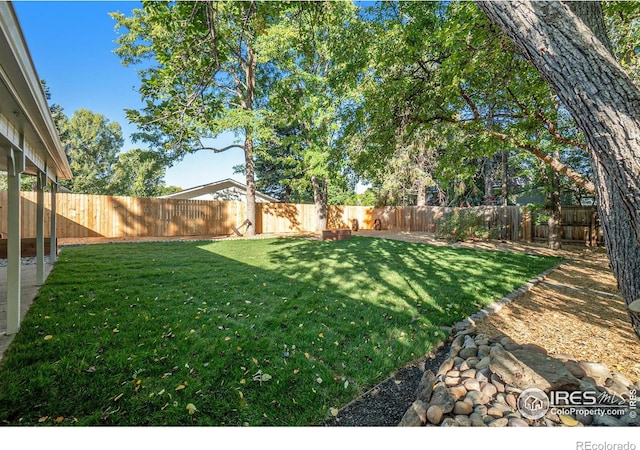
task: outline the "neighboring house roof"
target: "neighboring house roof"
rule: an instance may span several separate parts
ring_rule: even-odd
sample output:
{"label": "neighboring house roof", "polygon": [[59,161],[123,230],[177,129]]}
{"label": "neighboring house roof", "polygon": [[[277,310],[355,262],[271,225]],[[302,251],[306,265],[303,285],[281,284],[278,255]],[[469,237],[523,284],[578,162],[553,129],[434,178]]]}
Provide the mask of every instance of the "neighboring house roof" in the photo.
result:
{"label": "neighboring house roof", "polygon": [[[236,201],[243,200],[246,194],[246,185],[232,179],[226,179],[211,183],[186,189],[178,192],[162,196],[159,198],[188,199],[201,199],[229,201]],[[256,190],[256,202],[278,202],[278,200]]]}

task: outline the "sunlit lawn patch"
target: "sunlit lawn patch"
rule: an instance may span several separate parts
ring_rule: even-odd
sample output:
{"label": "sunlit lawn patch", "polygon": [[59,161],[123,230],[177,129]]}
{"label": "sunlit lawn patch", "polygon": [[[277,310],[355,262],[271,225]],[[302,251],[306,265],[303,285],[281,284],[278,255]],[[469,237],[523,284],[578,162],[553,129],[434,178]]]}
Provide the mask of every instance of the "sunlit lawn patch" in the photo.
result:
{"label": "sunlit lawn patch", "polygon": [[507,253],[465,250],[377,239],[355,238],[346,241],[322,242],[297,239],[277,239],[179,243],[114,244],[64,248],[58,262],[28,314],[0,369],[0,421],[12,424],[61,423],[65,424],[172,425],[313,425],[408,362],[421,357],[445,337],[439,327],[456,322],[523,284],[526,280],[557,263],[557,259]]}

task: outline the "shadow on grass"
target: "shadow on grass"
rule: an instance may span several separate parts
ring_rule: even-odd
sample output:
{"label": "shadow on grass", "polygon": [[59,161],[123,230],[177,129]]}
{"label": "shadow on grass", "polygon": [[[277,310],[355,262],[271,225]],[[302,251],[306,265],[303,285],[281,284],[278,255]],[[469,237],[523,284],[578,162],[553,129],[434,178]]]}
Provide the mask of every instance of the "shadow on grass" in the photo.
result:
{"label": "shadow on grass", "polygon": [[0,421],[10,424],[151,425],[308,425],[320,423],[332,409],[345,404],[405,364],[426,354],[444,336],[439,329],[477,310],[478,306],[502,295],[552,263],[549,259],[486,252],[474,257],[474,252],[381,240],[355,239],[330,243],[295,239],[272,240],[102,245],[66,248],[27,316],[0,369]]}

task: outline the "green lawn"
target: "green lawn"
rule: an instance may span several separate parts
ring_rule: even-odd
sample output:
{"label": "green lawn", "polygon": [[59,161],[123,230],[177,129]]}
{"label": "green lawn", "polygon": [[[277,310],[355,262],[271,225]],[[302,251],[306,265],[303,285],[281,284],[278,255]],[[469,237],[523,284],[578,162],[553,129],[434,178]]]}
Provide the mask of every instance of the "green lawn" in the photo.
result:
{"label": "green lawn", "polygon": [[559,259],[507,253],[458,249],[369,238],[356,238],[331,243],[297,239],[240,240],[209,242],[119,244],[66,247],[28,314],[0,369],[0,422],[12,424],[147,425],[314,425],[329,417],[332,408],[341,407],[407,363],[421,357],[445,337],[439,326],[453,324],[522,285],[525,281],[557,263]]}

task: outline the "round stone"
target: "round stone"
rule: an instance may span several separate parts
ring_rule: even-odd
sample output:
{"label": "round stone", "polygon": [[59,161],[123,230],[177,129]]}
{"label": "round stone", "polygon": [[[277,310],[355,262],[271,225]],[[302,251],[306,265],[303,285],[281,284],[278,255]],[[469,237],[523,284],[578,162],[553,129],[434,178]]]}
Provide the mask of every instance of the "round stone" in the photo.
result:
{"label": "round stone", "polygon": [[474,340],[471,336],[467,335],[466,337],[465,335],[464,341],[463,348],[470,348],[472,347],[477,348],[477,346]]}
{"label": "round stone", "polygon": [[476,380],[473,378],[468,378],[461,381],[463,382],[461,383],[467,390],[468,391],[479,391],[480,389],[480,383]]}
{"label": "round stone", "polygon": [[515,342],[510,338],[505,336],[500,340],[500,344],[506,348],[506,345],[512,344]]}
{"label": "round stone", "polygon": [[505,427],[508,425],[509,421],[509,419],[505,418],[499,418],[494,420],[493,420],[487,425],[490,427]]}
{"label": "round stone", "polygon": [[529,425],[525,420],[517,417],[510,417],[508,420],[508,426],[511,427],[528,427]]}
{"label": "round stone", "polygon": [[473,412],[476,413],[477,413],[483,416],[487,415],[488,411],[488,410],[487,406],[483,405],[478,405],[473,408]]}
{"label": "round stone", "polygon": [[468,364],[469,368],[476,368],[477,365],[480,360],[479,358],[475,357],[471,357],[466,360],[467,364]]}
{"label": "round stone", "polygon": [[445,381],[445,385],[449,387],[458,385],[460,383],[461,379],[460,377],[446,377],[444,383]]}
{"label": "round stone", "polygon": [[465,397],[467,393],[467,389],[462,385],[458,385],[456,386],[452,386],[449,390],[452,395],[457,399],[455,400],[459,400]]}
{"label": "round stone", "polygon": [[467,378],[475,378],[477,373],[476,369],[469,369],[460,373],[460,377],[464,379]]}
{"label": "round stone", "polygon": [[466,396],[464,400],[470,400],[473,404],[474,406],[479,405],[486,405],[491,399],[480,391],[469,391]]}
{"label": "round stone", "polygon": [[490,364],[490,357],[488,356],[484,356],[475,366],[475,368],[478,370],[483,370],[489,368]]}
{"label": "round stone", "polygon": [[476,367],[476,373],[475,377],[477,381],[481,382],[489,382],[491,374],[490,370],[486,368],[484,369],[477,369]]}
{"label": "round stone", "polygon": [[448,417],[444,419],[441,425],[443,427],[454,427],[461,426],[452,418]]}
{"label": "round stone", "polygon": [[459,370],[451,369],[453,370],[449,370],[445,375],[447,377],[455,378],[456,377],[460,377],[460,372]]}
{"label": "round stone", "polygon": [[504,416],[513,411],[510,406],[509,406],[505,403],[500,403],[496,401],[496,402],[493,403],[491,407],[497,409],[502,412],[501,413],[500,417]]}
{"label": "round stone", "polygon": [[478,357],[483,358],[489,356],[491,349],[492,348],[487,345],[480,345],[478,348]]}
{"label": "round stone", "polygon": [[472,426],[477,427],[482,427],[486,426],[486,425],[483,420],[483,416],[479,414],[474,412],[469,416]]}
{"label": "round stone", "polygon": [[454,406],[453,413],[457,415],[468,415],[472,413],[473,411],[473,407],[469,403],[462,401],[457,401]]}
{"label": "round stone", "polygon": [[517,402],[516,397],[512,394],[507,394],[506,396],[506,400],[507,404],[515,410],[516,408],[517,410]]}
{"label": "round stone", "polygon": [[493,384],[489,383],[488,383],[483,387],[481,388],[481,392],[490,397],[494,397],[497,393],[497,389]]}
{"label": "round stone", "polygon": [[580,361],[578,364],[580,368],[584,371],[587,377],[593,378],[598,385],[603,385],[607,379],[613,377],[608,367],[604,364],[585,361]]}
{"label": "round stone", "polygon": [[488,407],[487,414],[495,418],[501,418],[504,416],[504,412],[499,408],[495,406]]}
{"label": "round stone", "polygon": [[508,405],[506,398],[506,395],[508,394],[502,393],[498,393],[495,397],[495,403],[498,404]]}
{"label": "round stone", "polygon": [[457,415],[456,417],[455,415],[455,421],[459,424],[457,425],[465,427],[469,427],[473,426],[471,421],[467,415]]}
{"label": "round stone", "polygon": [[428,408],[427,413],[427,419],[431,424],[438,425],[442,422],[443,418],[443,414],[442,410],[439,406],[435,405],[433,405]]}
{"label": "round stone", "polygon": [[462,349],[461,349],[459,354],[459,356],[466,359],[477,356],[478,351],[477,347],[466,347]]}

